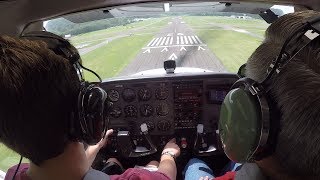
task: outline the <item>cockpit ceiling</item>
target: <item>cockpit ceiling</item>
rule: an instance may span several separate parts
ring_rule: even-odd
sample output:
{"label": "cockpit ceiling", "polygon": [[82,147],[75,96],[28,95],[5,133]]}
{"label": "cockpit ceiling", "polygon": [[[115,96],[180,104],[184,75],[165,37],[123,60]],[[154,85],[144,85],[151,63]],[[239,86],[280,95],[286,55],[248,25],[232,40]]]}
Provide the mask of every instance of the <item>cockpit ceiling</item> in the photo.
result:
{"label": "cockpit ceiling", "polygon": [[156,15],[161,14],[166,11],[170,12],[187,14],[188,13],[218,12],[233,12],[253,14],[258,14],[265,11],[273,6],[272,4],[256,3],[234,3],[228,6],[224,3],[216,2],[205,2],[187,3],[183,2],[165,3],[169,6],[166,9],[163,3],[156,2],[158,3],[142,4],[138,4],[126,6],[115,7],[99,9],[95,11],[88,11],[80,13],[70,14],[63,17],[74,23],[79,23],[101,19],[111,18],[128,17],[136,17],[148,15]]}
{"label": "cockpit ceiling", "polygon": [[[152,2],[167,2],[169,1],[153,0],[92,0],[88,1],[84,0],[44,0],[7,0],[5,1],[0,1],[0,21],[1,25],[0,32],[2,34],[19,35],[23,30],[25,26],[31,22],[33,22],[41,20],[71,13],[81,11],[100,8],[105,8],[130,4]],[[249,0],[245,1],[241,0],[223,0],[223,2],[255,2],[275,4],[288,4],[302,6],[307,8],[316,10],[320,10],[320,3],[318,3],[318,0],[306,0],[302,1],[298,0],[271,0],[267,1],[261,0]],[[190,0],[179,1],[181,0],[173,0],[172,2],[185,2]],[[190,1],[193,2],[199,2],[197,1]]]}

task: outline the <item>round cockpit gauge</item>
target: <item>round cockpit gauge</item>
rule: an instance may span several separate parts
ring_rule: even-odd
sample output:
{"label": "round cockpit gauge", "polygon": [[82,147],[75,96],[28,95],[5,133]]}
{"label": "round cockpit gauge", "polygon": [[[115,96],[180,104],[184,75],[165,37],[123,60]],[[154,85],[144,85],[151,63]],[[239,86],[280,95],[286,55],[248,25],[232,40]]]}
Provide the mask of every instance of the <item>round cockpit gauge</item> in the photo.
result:
{"label": "round cockpit gauge", "polygon": [[126,102],[132,102],[136,97],[135,91],[132,89],[128,88],[124,90],[122,94],[123,98]]}
{"label": "round cockpit gauge", "polygon": [[152,131],[155,127],[154,123],[152,121],[148,121],[144,123],[148,124],[147,125],[148,129],[148,131]]}
{"label": "round cockpit gauge", "polygon": [[124,108],[125,116],[128,117],[137,117],[137,108],[136,107],[132,105],[129,105]]}
{"label": "round cockpit gauge", "polygon": [[164,100],[167,99],[167,98],[169,94],[169,92],[168,88],[164,87],[159,87],[161,88],[156,89],[155,95],[156,99],[160,100]]}
{"label": "round cockpit gauge", "polygon": [[140,109],[141,116],[145,117],[149,117],[153,114],[154,110],[152,106],[147,104],[145,104],[141,106]]}
{"label": "round cockpit gauge", "polygon": [[169,112],[169,108],[167,104],[165,103],[161,103],[157,106],[156,111],[159,116],[166,116]]}
{"label": "round cockpit gauge", "polygon": [[110,101],[114,102],[118,101],[120,96],[118,91],[113,89],[109,91],[108,96],[110,100]]}
{"label": "round cockpit gauge", "polygon": [[166,131],[170,130],[171,125],[169,121],[163,120],[161,121],[159,121],[157,125],[158,129],[161,131]]}
{"label": "round cockpit gauge", "polygon": [[109,115],[115,118],[119,118],[121,116],[122,112],[121,108],[119,107],[115,107],[111,109],[109,114],[111,114]]}
{"label": "round cockpit gauge", "polygon": [[151,99],[152,95],[152,93],[150,89],[148,88],[143,88],[139,90],[138,95],[139,96],[139,100],[144,101],[149,101],[147,100]]}

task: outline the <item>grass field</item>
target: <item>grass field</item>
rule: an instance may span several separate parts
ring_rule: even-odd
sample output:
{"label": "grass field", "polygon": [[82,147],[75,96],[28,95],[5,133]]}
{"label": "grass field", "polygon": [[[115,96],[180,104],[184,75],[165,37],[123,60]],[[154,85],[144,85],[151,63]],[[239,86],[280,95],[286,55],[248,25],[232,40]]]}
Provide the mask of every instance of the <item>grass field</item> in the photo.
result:
{"label": "grass field", "polygon": [[[117,74],[136,56],[141,49],[154,35],[135,35],[131,36],[122,38],[112,41],[108,44],[102,47],[92,51],[86,54],[82,57],[84,65],[87,67],[89,67],[100,75],[103,79],[115,76]],[[96,80],[95,76],[90,73],[85,74],[87,80]]]}
{"label": "grass field", "polygon": [[[168,23],[169,18],[153,18],[155,19],[151,19],[143,21],[133,23],[125,25],[126,26],[118,26],[102,30],[87,33],[78,35],[71,38],[70,39],[73,45],[77,46],[78,45],[86,42],[90,42],[93,40],[103,40],[109,37],[115,36],[116,35],[120,33],[124,33],[134,29],[137,28],[142,28],[141,32],[145,33],[158,32],[162,27]],[[140,34],[140,31],[136,32]]]}
{"label": "grass field", "polygon": [[254,19],[238,19],[226,17],[189,16],[191,17],[184,17],[184,19],[190,26],[194,28],[196,33],[208,46],[211,50],[219,59],[229,72],[236,72],[241,65],[245,63],[252,53],[259,45],[263,39],[256,37],[243,33],[230,30],[225,30],[221,27],[227,26],[228,27],[240,28],[257,35],[263,37],[265,31],[268,26],[269,25],[262,20]]}
{"label": "grass field", "polygon": [[216,30],[202,30],[197,32],[198,36],[203,40],[219,59],[223,64],[229,72],[236,72],[241,65],[245,63],[252,53],[258,46],[261,42],[261,39],[255,38],[246,34],[241,33],[232,31]]}

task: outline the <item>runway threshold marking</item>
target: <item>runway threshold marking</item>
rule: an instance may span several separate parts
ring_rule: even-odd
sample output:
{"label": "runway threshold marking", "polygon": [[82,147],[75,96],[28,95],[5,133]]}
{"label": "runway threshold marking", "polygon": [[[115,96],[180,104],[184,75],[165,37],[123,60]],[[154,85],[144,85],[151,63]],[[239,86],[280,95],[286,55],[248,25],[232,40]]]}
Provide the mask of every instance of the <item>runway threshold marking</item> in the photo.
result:
{"label": "runway threshold marking", "polygon": [[[197,36],[187,36],[177,35],[176,38],[175,45],[199,45],[203,44],[199,37]],[[148,43],[147,47],[154,47],[166,45],[166,46],[170,44],[171,45],[173,45],[173,36],[165,36],[163,37],[154,38]]]}

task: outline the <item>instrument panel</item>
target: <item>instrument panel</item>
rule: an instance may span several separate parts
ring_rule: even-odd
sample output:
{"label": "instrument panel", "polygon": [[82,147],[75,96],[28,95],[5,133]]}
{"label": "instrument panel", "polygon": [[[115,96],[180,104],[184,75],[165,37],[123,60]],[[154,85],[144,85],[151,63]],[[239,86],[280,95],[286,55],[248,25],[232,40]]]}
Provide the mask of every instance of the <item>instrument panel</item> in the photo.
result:
{"label": "instrument panel", "polygon": [[[101,86],[108,94],[108,98],[112,103],[112,107],[109,113],[109,127],[120,133],[111,137],[111,151],[117,154],[128,155],[128,151],[138,151],[147,152],[151,147],[160,148],[164,145],[169,138],[176,137],[180,145],[186,153],[198,152],[208,152],[200,149],[206,149],[211,144],[215,149],[215,153],[219,153],[221,148],[219,144],[219,139],[217,134],[220,106],[233,83],[239,78],[234,74],[194,74],[192,75],[168,75],[161,77],[148,77],[112,80],[104,82]],[[147,128],[147,134],[141,133],[141,126],[144,124]],[[143,147],[144,150],[136,150],[137,147]],[[126,150],[128,146],[132,150]],[[131,146],[123,145],[125,143]],[[149,155],[148,153],[140,155]]]}

